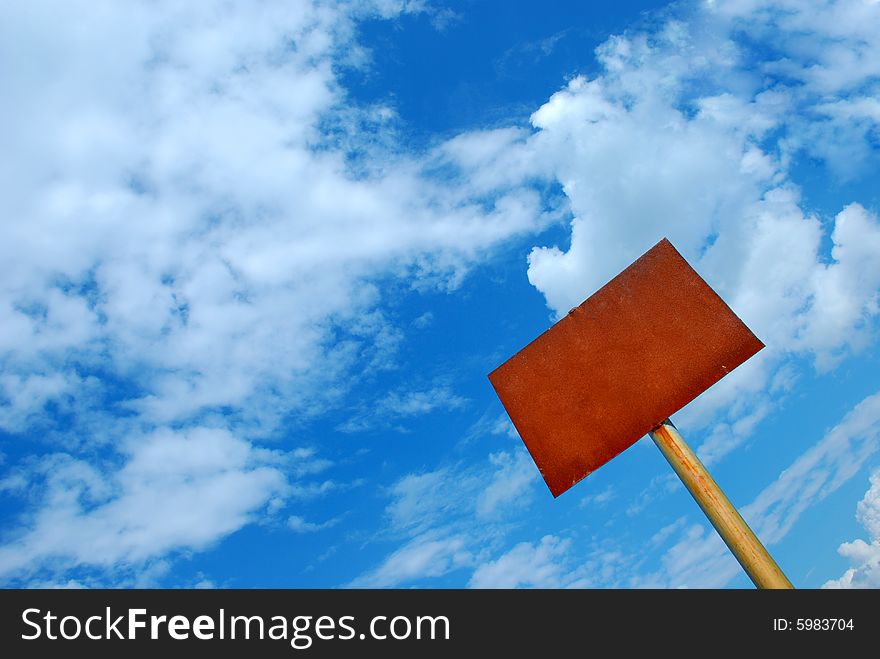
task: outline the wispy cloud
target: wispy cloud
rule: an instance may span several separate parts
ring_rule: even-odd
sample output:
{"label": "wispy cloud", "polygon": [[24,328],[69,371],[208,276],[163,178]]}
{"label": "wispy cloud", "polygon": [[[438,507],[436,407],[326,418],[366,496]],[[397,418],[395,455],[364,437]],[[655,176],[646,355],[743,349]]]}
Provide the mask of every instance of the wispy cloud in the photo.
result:
{"label": "wispy cloud", "polygon": [[304,534],[315,533],[335,526],[342,520],[339,518],[333,518],[320,523],[307,521],[303,517],[296,515],[288,517],[287,526],[297,533]]}
{"label": "wispy cloud", "polygon": [[480,565],[475,571],[469,582],[471,588],[512,588],[521,587],[558,588],[566,585],[562,560],[568,552],[571,542],[552,536],[545,536],[537,543],[520,543],[495,560]]}
{"label": "wispy cloud", "polygon": [[507,534],[512,518],[512,503],[520,513],[529,506],[536,479],[534,464],[522,448],[516,451],[492,453],[485,461],[472,466],[452,465],[428,472],[408,474],[396,482],[390,492],[391,500],[386,508],[389,529],[374,541],[390,540],[397,545],[380,564],[356,578],[349,585],[353,587],[387,587],[444,576],[452,570],[473,569],[486,559],[488,550]]}
{"label": "wispy cloud", "polygon": [[[763,542],[770,545],[780,542],[790,531],[805,512],[834,492],[853,477],[880,448],[880,392],[864,399],[821,439],[795,460],[749,504],[743,507],[741,512]],[[682,531],[675,543],[663,557],[663,573],[651,577],[666,586],[719,587],[726,585],[740,569],[714,530],[702,524],[692,524]],[[870,518],[870,502],[862,505],[864,519]]]}
{"label": "wispy cloud", "polygon": [[406,420],[439,411],[459,410],[467,404],[467,399],[454,393],[451,388],[445,385],[437,385],[423,390],[411,390],[399,389],[390,391],[369,406],[362,409],[356,414],[338,426],[339,431],[350,433],[376,428],[395,428],[405,430],[400,424]]}

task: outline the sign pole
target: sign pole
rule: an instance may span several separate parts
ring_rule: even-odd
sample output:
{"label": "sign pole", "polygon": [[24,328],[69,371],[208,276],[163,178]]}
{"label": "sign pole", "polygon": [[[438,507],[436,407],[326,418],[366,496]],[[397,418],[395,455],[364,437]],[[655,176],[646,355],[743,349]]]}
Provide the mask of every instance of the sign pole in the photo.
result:
{"label": "sign pole", "polygon": [[763,589],[790,589],[794,587],[744,520],[669,419],[649,433],[651,437],[735,557],[757,587]]}
{"label": "sign pole", "polygon": [[555,498],[649,433],[719,534],[758,588],[794,588],[667,417],[671,416],[765,346],[669,242],[664,238],[568,314],[489,374],[490,381]]}

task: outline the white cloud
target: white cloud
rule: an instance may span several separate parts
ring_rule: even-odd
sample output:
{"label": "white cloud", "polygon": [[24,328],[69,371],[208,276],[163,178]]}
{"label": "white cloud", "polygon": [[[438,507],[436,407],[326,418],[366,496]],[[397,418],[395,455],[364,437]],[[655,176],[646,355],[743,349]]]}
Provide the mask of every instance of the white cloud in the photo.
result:
{"label": "white cloud", "polygon": [[493,560],[486,560],[477,564],[468,585],[472,588],[571,588],[626,587],[633,585],[631,575],[638,572],[641,560],[639,555],[622,551],[611,543],[594,544],[584,551],[578,552],[573,539],[547,535],[538,543],[521,542]]}
{"label": "white cloud", "polygon": [[422,391],[410,391],[405,393],[391,392],[379,402],[380,409],[396,416],[406,417],[422,415],[438,408],[447,408],[452,409],[459,408],[465,403],[465,399],[455,394],[447,387],[436,387],[430,390]]}
{"label": "white cloud", "polygon": [[565,586],[563,567],[561,561],[569,551],[571,542],[549,535],[542,538],[540,542],[535,544],[525,542],[520,543],[494,561],[482,564],[474,572],[469,583],[470,588],[513,588],[522,587],[545,588],[557,588]]}
{"label": "white cloud", "polygon": [[545,488],[538,482],[537,471],[525,450],[521,448],[516,451],[490,454],[485,462],[471,466],[457,465],[401,478],[390,491],[391,500],[387,507],[388,529],[372,541],[392,540],[396,545],[378,565],[364,572],[347,585],[354,587],[398,587],[410,584],[424,586],[453,573],[465,574],[469,588],[558,587],[574,588],[628,585],[629,577],[643,559],[637,555],[629,555],[611,542],[593,543],[584,551],[577,548],[574,538],[547,535],[539,542],[510,542],[527,518],[523,515],[533,504],[535,490]]}
{"label": "white cloud", "polygon": [[297,533],[305,534],[312,533],[331,528],[340,522],[340,518],[334,518],[321,523],[309,522],[302,517],[297,515],[293,515],[288,518],[287,523],[288,527]]}
{"label": "white cloud", "polygon": [[[69,356],[133,380],[142,393],[130,405],[152,422],[184,421],[208,408],[227,407],[268,431],[282,412],[340,393],[338,373],[360,358],[389,328],[382,317],[364,324],[380,297],[368,279],[385,271],[415,277],[459,277],[463,268],[499,241],[536,227],[541,217],[536,194],[518,189],[489,202],[471,199],[420,174],[420,164],[388,151],[374,153],[383,173],[354,176],[345,161],[353,146],[368,148],[375,134],[348,122],[361,109],[349,105],[332,67],[353,50],[351,11],[392,15],[398,3],[345,5],[267,3],[256,7],[243,1],[217,9],[148,4],[111,7],[103,13],[61,2],[54,10],[6,7],[3,25],[28,38],[4,39],[5,62],[29,61],[26,78],[6,70],[11,102],[5,105],[4,130],[12,143],[3,193],[7,240],[3,242],[0,350],[8,368],[23,377],[56,371]],[[5,404],[24,413],[43,400],[35,394]],[[334,324],[348,330],[352,341],[328,346]],[[330,135],[322,125],[342,121]]]}
{"label": "white cloud", "polygon": [[[822,356],[849,343],[852,329],[865,317],[876,314],[875,296],[880,280],[875,267],[864,270],[861,252],[851,246],[861,238],[868,249],[880,236],[877,220],[858,205],[850,206],[836,217],[833,234],[835,264],[824,265],[819,254],[821,231],[819,221],[800,210],[797,190],[787,180],[787,159],[778,151],[779,143],[761,147],[768,130],[786,125],[785,119],[804,99],[793,100],[788,89],[751,86],[738,90],[741,55],[727,33],[716,44],[699,31],[698,16],[693,25],[674,24],[675,30],[654,34],[650,45],[644,35],[612,39],[597,51],[606,71],[595,79],[576,78],[533,115],[535,149],[551,163],[569,198],[573,214],[571,248],[564,252],[554,247],[534,249],[529,259],[529,277],[558,315],[564,314],[662,236],[667,235],[771,347],[793,344]],[[834,292],[843,296],[847,311],[833,328],[819,327],[829,296],[822,291],[842,279]],[[695,95],[691,87],[696,78],[712,95]],[[858,283],[851,279],[854,272],[862,273]],[[688,60],[679,54],[691,50]]]}
{"label": "white cloud", "polygon": [[[828,94],[862,90],[866,82],[880,74],[876,28],[880,10],[872,0],[839,0],[808,7],[796,0],[757,0],[745,2],[739,0],[714,4],[713,12],[727,19],[734,19],[740,25],[744,23],[766,38],[772,34],[779,59],[765,63],[768,69],[783,67],[786,74],[804,83],[809,89]],[[784,58],[793,54],[797,57]]]}
{"label": "white cloud", "polygon": [[435,385],[427,389],[417,390],[396,389],[388,392],[370,405],[363,408],[356,414],[338,426],[339,431],[352,433],[378,427],[383,428],[394,427],[402,432],[406,428],[398,424],[404,420],[438,411],[459,410],[466,405],[467,399],[454,393],[450,387],[445,385]]}
{"label": "white cloud", "polygon": [[650,545],[654,547],[662,545],[667,541],[670,536],[680,530],[687,522],[687,517],[680,517],[674,522],[663,527],[653,535],[650,540]]}
{"label": "white cloud", "polygon": [[412,322],[411,325],[417,329],[424,329],[428,327],[433,323],[434,319],[434,315],[432,311],[427,311],[415,318]]}
{"label": "white cloud", "polygon": [[[235,502],[219,491],[215,505],[230,505],[222,524],[209,509],[208,522],[170,528],[183,513],[137,531],[120,516],[127,506],[140,506],[160,471],[137,471],[148,455],[129,448],[137,436],[171,425],[192,439],[202,423],[230,428],[207,433],[206,440],[262,456],[259,442],[278,433],[280,420],[317,413],[339,400],[359,372],[388,367],[402,335],[378,310],[383,297],[373,279],[389,275],[426,286],[455,287],[467,269],[497,244],[546,223],[538,193],[521,187],[489,196],[442,183],[427,161],[405,157],[394,142],[394,112],[385,106],[358,107],[338,82],[340,68],[369,66],[369,53],[354,41],[356,20],[422,10],[421,2],[227,2],[221,6],[159,2],[125,3],[59,2],[4,6],[0,10],[0,71],[8,99],[0,110],[4,154],[0,159],[0,366],[0,428],[16,434],[40,429],[68,453],[67,466],[122,493],[95,509],[79,507],[82,480],[53,480],[18,532],[19,540],[2,548],[8,565],[37,564],[61,552],[69,562],[95,565],[140,560],[180,547],[201,548],[248,522],[269,497],[314,497],[343,486],[335,480],[287,484],[260,468],[232,470],[199,482],[208,496],[223,479],[244,479],[245,497]],[[433,404],[415,394],[387,402],[400,415],[420,414]],[[90,554],[78,549],[86,528],[119,543]],[[48,409],[75,411],[72,428],[58,421]],[[42,520],[62,515],[51,539]],[[66,494],[65,507],[52,509],[52,497]],[[185,461],[180,469],[196,474],[200,465]],[[447,391],[443,406],[462,403]],[[99,445],[107,463],[93,457]]]}
{"label": "white cloud", "polygon": [[589,493],[581,499],[579,506],[582,508],[586,508],[592,506],[599,507],[603,507],[616,498],[617,494],[615,487],[613,485],[609,485],[597,493]]}
{"label": "white cloud", "polygon": [[538,480],[538,472],[532,459],[523,450],[515,453],[500,452],[489,455],[489,462],[497,468],[488,485],[480,494],[476,503],[476,515],[483,518],[490,516],[503,506],[511,505],[524,506],[527,502],[523,499],[533,491],[528,486]]}
{"label": "white cloud", "polygon": [[460,465],[443,467],[429,472],[408,474],[396,482],[389,492],[391,500],[386,508],[389,529],[376,540],[381,540],[388,536],[399,545],[377,566],[368,570],[348,584],[355,587],[389,587],[429,578],[440,577],[456,569],[473,569],[487,559],[487,551],[500,543],[510,530],[513,519],[530,505],[536,477],[534,465],[522,447],[513,452],[492,453],[485,462],[470,466]]}
{"label": "white cloud", "polygon": [[818,442],[783,471],[775,482],[763,490],[753,503],[743,509],[743,513],[747,518],[756,520],[756,530],[766,542],[775,543],[784,537],[804,511],[833,492],[855,475],[880,447],[880,393],[876,393],[860,402]]}
{"label": "white cloud", "polygon": [[203,549],[249,522],[274,496],[283,494],[286,482],[282,467],[286,458],[278,452],[260,449],[222,429],[196,428],[181,432],[160,429],[144,437],[132,438],[124,449],[125,463],[119,468],[101,468],[63,453],[45,457],[30,478],[40,486],[44,506],[37,510],[24,531],[0,549],[0,579],[24,579],[41,567],[61,571],[75,565],[121,569],[137,567],[160,555],[186,549]]}
{"label": "white cloud", "polygon": [[858,204],[852,204],[836,216],[832,238],[834,245],[831,254],[834,263],[818,267],[813,275],[813,300],[808,317],[798,337],[799,342],[819,349],[820,364],[829,364],[841,356],[833,353],[840,344],[840,337],[845,336],[850,344],[860,348],[874,339],[872,320],[880,311],[878,306],[880,278],[880,263],[876,257],[880,252],[880,228],[875,217]]}
{"label": "white cloud", "polygon": [[824,584],[823,588],[880,588],[880,471],[875,471],[870,478],[870,487],[857,506],[856,517],[868,533],[868,542],[858,539],[841,545],[838,550],[841,555],[849,560],[852,565],[839,579],[830,580]]}
{"label": "white cloud", "polygon": [[462,442],[469,442],[487,436],[504,436],[519,442],[520,438],[508,415],[504,412],[497,414],[495,406],[486,411],[481,416],[468,430]]}
{"label": "white cloud", "polygon": [[466,541],[460,537],[435,538],[432,534],[415,538],[394,552],[376,569],[352,581],[348,586],[354,588],[380,588],[394,586],[414,580],[441,576],[454,569],[470,564],[473,559],[466,549]]}

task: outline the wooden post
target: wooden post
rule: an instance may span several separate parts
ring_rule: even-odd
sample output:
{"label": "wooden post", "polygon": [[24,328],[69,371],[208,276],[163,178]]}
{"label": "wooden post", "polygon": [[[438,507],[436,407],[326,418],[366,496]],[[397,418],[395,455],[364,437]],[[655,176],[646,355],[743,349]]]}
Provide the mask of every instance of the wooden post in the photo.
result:
{"label": "wooden post", "polygon": [[743,568],[757,587],[764,589],[790,589],[794,587],[744,520],[679,433],[669,419],[649,433],[656,444]]}

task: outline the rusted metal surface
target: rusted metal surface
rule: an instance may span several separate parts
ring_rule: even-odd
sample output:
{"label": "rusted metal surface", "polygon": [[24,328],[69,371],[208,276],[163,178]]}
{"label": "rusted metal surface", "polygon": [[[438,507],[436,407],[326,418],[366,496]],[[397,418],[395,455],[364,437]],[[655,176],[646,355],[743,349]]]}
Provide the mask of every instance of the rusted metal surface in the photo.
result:
{"label": "rusted metal surface", "polygon": [[753,532],[670,421],[666,421],[650,432],[651,437],[706,515],[728,547],[757,587],[764,589],[790,589],[794,587]]}
{"label": "rusted metal surface", "polygon": [[764,346],[665,238],[556,324],[490,374],[489,379],[555,497],[626,449]]}

